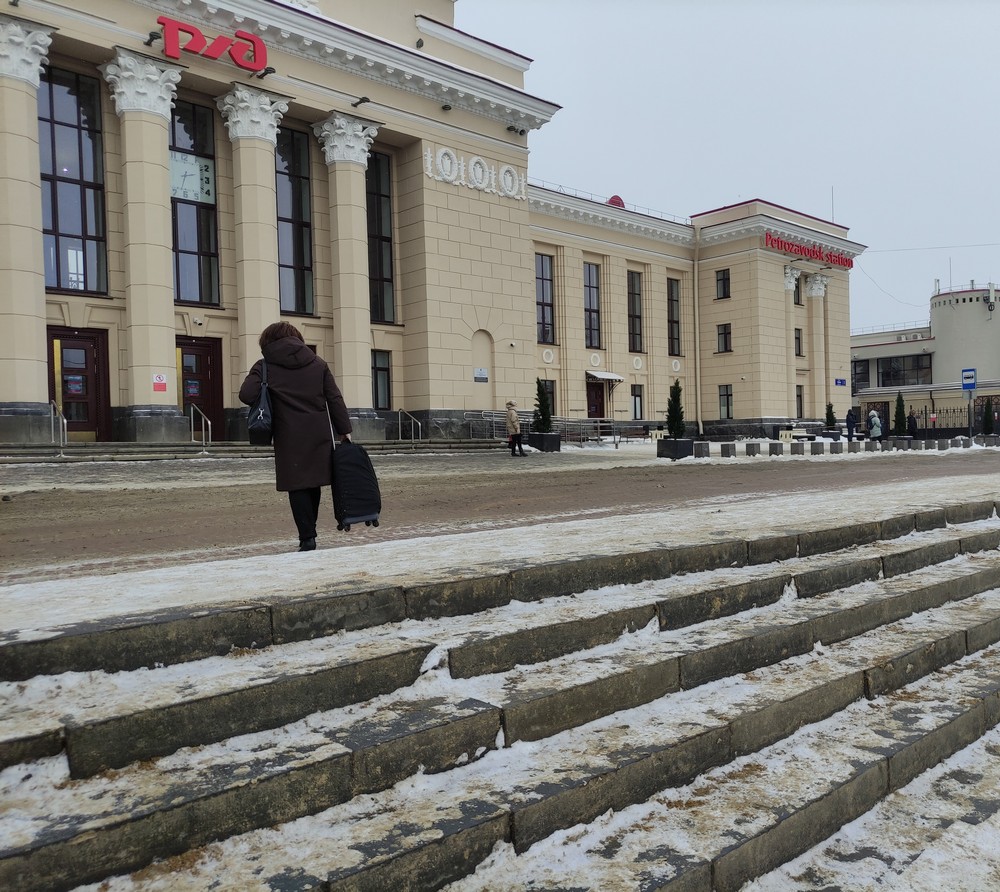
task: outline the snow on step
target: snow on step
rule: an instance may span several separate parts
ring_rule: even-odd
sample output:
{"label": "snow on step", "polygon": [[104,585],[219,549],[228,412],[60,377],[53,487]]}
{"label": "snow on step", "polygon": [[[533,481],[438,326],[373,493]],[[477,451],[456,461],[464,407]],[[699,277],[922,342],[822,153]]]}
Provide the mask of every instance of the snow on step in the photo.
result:
{"label": "snow on step", "polygon": [[[462,827],[474,835],[477,847],[458,843],[460,848],[475,850],[468,870],[505,834],[509,813],[527,818],[526,831],[531,833],[531,808],[543,810],[563,793],[571,806],[579,792],[614,770],[652,760],[673,760],[671,746],[708,735],[712,747],[734,717],[753,711],[765,711],[769,703],[792,702],[804,691],[823,688],[837,677],[856,673],[864,655],[876,660],[893,651],[888,643],[877,653],[878,632],[839,647],[801,657],[744,676],[717,682],[612,716],[538,742],[520,743],[444,774],[409,778],[390,791],[360,797],[320,814],[289,823],[276,830],[257,831],[208,846],[179,863],[171,860],[133,877],[118,878],[102,890],[196,889],[220,873],[241,889],[272,889],[267,878],[293,875],[347,882],[359,869],[386,867],[396,858],[415,857],[448,841],[448,836]],[[936,709],[949,710],[955,684]],[[158,886],[156,877],[168,877],[176,886]],[[906,641],[914,632],[905,628],[897,633]],[[864,703],[851,707],[855,713],[869,709]],[[998,655],[991,649],[987,667]],[[597,884],[594,889],[619,888]]]}
{"label": "snow on step", "polygon": [[746,885],[743,892],[810,892],[838,888],[861,892],[942,892],[989,892],[1000,888],[1000,729],[995,728],[975,742],[893,793],[865,814],[802,855]]}
{"label": "snow on step", "polygon": [[518,889],[628,892],[694,882],[692,887],[734,892],[749,878],[773,868],[874,806],[878,799],[936,762],[950,747],[966,745],[984,732],[988,720],[996,721],[1000,673],[997,649],[991,649],[875,701],[862,701],[767,748],[706,772],[689,785],[659,793],[644,803],[601,816],[598,820],[560,832],[518,856],[507,842],[499,844],[474,875],[447,886],[448,892],[499,892]]}

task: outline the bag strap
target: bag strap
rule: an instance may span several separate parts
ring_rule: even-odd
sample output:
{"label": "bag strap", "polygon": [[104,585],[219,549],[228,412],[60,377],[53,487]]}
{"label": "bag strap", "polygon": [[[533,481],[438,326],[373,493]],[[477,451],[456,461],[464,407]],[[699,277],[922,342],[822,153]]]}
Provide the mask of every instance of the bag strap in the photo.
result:
{"label": "bag strap", "polygon": [[267,367],[266,360],[262,358],[262,384],[265,385],[267,384]]}

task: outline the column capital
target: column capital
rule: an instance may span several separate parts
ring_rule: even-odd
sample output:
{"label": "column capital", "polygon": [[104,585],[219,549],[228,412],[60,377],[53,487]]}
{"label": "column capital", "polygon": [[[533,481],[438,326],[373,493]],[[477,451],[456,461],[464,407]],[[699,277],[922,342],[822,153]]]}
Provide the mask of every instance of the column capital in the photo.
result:
{"label": "column capital", "polygon": [[176,93],[176,87],[181,77],[181,69],[132,52],[117,46],[115,60],[98,67],[111,87],[116,110],[119,117],[130,111],[150,112],[169,120]]}
{"label": "column capital", "polygon": [[796,282],[802,274],[802,270],[797,269],[789,265],[784,265],[784,286],[786,291],[793,290],[795,289]]}
{"label": "column capital", "polygon": [[350,162],[360,164],[366,169],[369,151],[378,131],[378,126],[372,122],[335,112],[322,122],[313,125],[313,129],[321,144],[324,151],[326,163],[331,165],[337,162]]}
{"label": "column capital", "polygon": [[46,53],[51,43],[53,28],[0,14],[0,77],[8,77],[26,82],[36,89],[39,87],[42,67],[47,60]]}
{"label": "column capital", "polygon": [[830,277],[818,274],[807,276],[806,285],[806,295],[811,298],[818,298],[825,297],[827,286],[830,280]]}
{"label": "column capital", "polygon": [[288,103],[285,98],[252,88],[242,84],[233,84],[232,89],[227,93],[216,98],[216,103],[223,117],[231,141],[247,138],[263,139],[275,147],[278,127],[283,116],[288,110]]}

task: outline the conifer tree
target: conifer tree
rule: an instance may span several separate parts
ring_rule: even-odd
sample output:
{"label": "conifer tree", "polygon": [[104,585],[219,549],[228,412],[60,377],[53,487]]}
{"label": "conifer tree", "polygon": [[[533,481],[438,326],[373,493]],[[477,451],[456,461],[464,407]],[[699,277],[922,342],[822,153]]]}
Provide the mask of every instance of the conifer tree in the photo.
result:
{"label": "conifer tree", "polygon": [[667,432],[672,439],[678,439],[683,437],[685,432],[684,412],[681,400],[681,393],[682,389],[678,379],[670,386],[666,417]]}

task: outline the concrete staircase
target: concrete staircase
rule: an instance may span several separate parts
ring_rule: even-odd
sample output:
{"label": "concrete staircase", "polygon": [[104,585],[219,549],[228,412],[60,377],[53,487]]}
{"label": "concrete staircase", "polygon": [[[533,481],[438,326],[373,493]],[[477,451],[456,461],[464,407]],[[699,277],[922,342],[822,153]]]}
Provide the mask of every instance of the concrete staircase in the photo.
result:
{"label": "concrete staircase", "polygon": [[[272,447],[258,447],[240,442],[216,442],[204,449],[201,443],[187,442],[154,444],[114,442],[67,443],[63,448],[49,444],[0,444],[0,463],[26,463],[49,462],[66,463],[96,461],[140,461],[200,458],[267,458],[273,455]],[[498,439],[439,439],[435,440],[413,440],[359,441],[371,454],[398,454],[489,451],[508,448],[506,442]]]}
{"label": "concrete staircase", "polygon": [[[913,513],[845,527],[520,567],[499,575],[370,590],[333,590],[304,598],[122,618],[33,636],[6,635],[0,647],[0,889],[66,890],[121,874],[113,889],[424,890],[734,890],[812,847],[948,756],[974,743],[1000,721],[1000,524],[990,501]],[[586,882],[567,865],[584,859]],[[575,856],[552,858],[553,841]]]}

